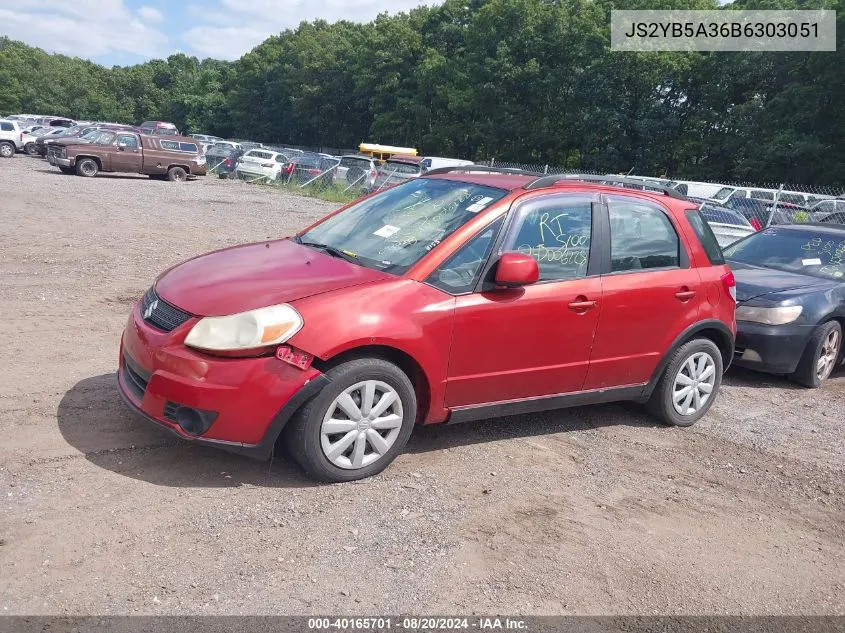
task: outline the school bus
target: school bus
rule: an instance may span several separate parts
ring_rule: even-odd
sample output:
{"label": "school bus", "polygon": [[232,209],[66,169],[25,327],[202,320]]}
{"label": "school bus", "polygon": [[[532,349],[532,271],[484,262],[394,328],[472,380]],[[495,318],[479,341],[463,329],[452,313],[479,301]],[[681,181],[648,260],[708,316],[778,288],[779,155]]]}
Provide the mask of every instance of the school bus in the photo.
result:
{"label": "school bus", "polygon": [[359,146],[359,152],[370,156],[374,159],[383,162],[395,154],[417,156],[418,152],[415,148],[398,147],[367,143],[361,143]]}

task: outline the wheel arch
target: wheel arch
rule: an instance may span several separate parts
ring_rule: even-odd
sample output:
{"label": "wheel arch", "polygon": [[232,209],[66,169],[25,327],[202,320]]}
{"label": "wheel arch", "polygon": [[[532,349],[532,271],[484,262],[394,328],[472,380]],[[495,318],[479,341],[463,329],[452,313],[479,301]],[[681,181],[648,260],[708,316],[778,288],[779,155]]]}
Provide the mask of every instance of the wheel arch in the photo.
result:
{"label": "wheel arch", "polygon": [[652,394],[672,357],[679,348],[691,340],[698,338],[710,339],[719,349],[722,357],[723,365],[723,370],[727,370],[733,361],[735,338],[733,332],[721,321],[713,319],[699,322],[689,327],[680,334],[674,341],[659,363],[643,392],[643,399],[648,399]]}
{"label": "wheel arch", "polygon": [[192,174],[191,168],[186,164],[176,163],[172,163],[174,164],[168,164],[166,170],[168,173],[171,169],[175,167],[179,167],[183,169],[188,175]]}
{"label": "wheel arch", "polygon": [[93,155],[82,154],[74,157],[74,164],[78,164],[82,160],[86,159],[90,159],[94,161],[97,165],[98,169],[102,170],[102,161],[100,157]]}
{"label": "wheel arch", "polygon": [[348,361],[361,358],[378,358],[392,363],[397,366],[407,375],[414,387],[417,400],[417,416],[416,423],[420,424],[426,419],[431,406],[430,397],[430,381],[423,368],[417,360],[407,352],[393,346],[376,344],[367,344],[346,349],[326,359],[315,358],[313,366],[324,374],[333,367]]}

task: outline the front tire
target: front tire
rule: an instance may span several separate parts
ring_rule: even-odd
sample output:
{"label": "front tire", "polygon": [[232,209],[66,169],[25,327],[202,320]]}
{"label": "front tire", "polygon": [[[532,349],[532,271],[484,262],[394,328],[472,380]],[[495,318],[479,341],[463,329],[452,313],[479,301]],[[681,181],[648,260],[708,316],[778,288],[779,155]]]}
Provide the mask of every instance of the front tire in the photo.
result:
{"label": "front tire", "polygon": [[816,328],[803,353],[796,370],[790,377],[793,382],[812,388],[819,388],[830,375],[841,360],[842,348],[842,326],[836,321],[829,321]]}
{"label": "front tire", "polygon": [[704,416],[712,406],[722,382],[723,362],[721,353],[717,345],[709,339],[695,339],[686,343],[676,350],[666,368],[649,400],[647,407],[651,414],[664,423],[672,426],[687,427],[692,425]]}
{"label": "front tire", "polygon": [[416,419],[417,405],[414,387],[405,373],[392,363],[377,358],[363,358],[342,363],[325,373],[330,382],[322,391],[299,410],[284,429],[284,438],[288,452],[313,478],[330,482],[345,482],[370,477],[382,471],[401,453],[411,434]]}
{"label": "front tire", "polygon": [[24,149],[26,154],[32,156],[38,155],[38,151],[36,143],[30,142],[25,145]]}
{"label": "front tire", "polygon": [[99,170],[99,166],[95,160],[89,158],[85,158],[76,162],[76,171],[77,175],[90,178],[96,176]]}

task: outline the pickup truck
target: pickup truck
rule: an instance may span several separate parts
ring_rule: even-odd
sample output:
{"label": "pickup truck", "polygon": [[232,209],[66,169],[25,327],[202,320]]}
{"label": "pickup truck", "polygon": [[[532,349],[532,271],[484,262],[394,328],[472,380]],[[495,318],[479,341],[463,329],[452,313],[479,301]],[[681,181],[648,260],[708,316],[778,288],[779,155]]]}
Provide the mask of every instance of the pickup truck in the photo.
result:
{"label": "pickup truck", "polygon": [[198,143],[191,138],[178,136],[148,135],[122,131],[104,131],[96,141],[84,144],[70,144],[54,148],[47,157],[49,163],[58,166],[62,173],[90,177],[96,176],[100,172],[116,172],[145,174],[155,179],[164,179],[179,182],[206,174],[206,160]]}

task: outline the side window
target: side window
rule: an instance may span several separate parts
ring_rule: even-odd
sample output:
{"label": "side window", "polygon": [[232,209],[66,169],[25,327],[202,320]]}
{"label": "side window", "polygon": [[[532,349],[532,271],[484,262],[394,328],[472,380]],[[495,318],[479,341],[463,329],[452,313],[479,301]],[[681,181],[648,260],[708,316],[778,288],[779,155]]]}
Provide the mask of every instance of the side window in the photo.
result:
{"label": "side window", "polygon": [[751,197],[758,199],[770,200],[774,200],[774,195],[772,192],[755,190],[751,192]]}
{"label": "side window", "polygon": [[749,193],[745,190],[743,190],[739,189],[741,190],[737,190],[732,194],[731,198],[747,198]]}
{"label": "side window", "polygon": [[456,295],[471,292],[475,285],[479,274],[489,256],[491,248],[503,222],[500,218],[484,229],[465,244],[430,275],[428,282],[433,286],[450,294]]}
{"label": "side window", "polygon": [[11,123],[3,122],[4,123],[0,123],[0,130],[5,131],[14,131],[14,127]]}
{"label": "side window", "polygon": [[592,199],[582,196],[557,197],[553,200],[541,199],[528,203],[518,210],[503,251],[519,252],[533,257],[538,261],[540,281],[564,280],[582,278],[587,275],[592,234]]}
{"label": "side window", "polygon": [[632,271],[680,266],[679,249],[680,245],[678,236],[671,222],[661,209],[647,202],[631,199],[610,196],[608,205],[609,209],[611,240],[611,272]]}
{"label": "side window", "polygon": [[829,212],[834,211],[834,201],[827,201],[826,202],[822,202],[817,205],[815,209],[817,211]]}
{"label": "side window", "polygon": [[689,210],[685,213],[709,260],[712,265],[720,265],[725,263],[721,248],[716,237],[711,228],[703,218],[700,212],[695,210]]}
{"label": "side window", "polygon": [[124,147],[136,149],[138,146],[137,138],[134,136],[126,135],[122,135],[117,137],[117,145],[120,147]]}

